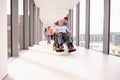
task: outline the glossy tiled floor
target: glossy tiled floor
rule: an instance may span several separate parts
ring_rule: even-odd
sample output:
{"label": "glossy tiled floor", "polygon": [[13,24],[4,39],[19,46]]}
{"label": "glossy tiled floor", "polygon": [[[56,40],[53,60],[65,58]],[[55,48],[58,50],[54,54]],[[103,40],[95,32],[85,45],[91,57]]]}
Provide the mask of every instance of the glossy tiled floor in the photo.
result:
{"label": "glossy tiled floor", "polygon": [[37,46],[32,47],[27,51],[22,52],[19,58],[12,60],[8,65],[8,75],[9,75],[6,80],[120,80],[120,57],[118,57],[110,55],[105,55],[99,52],[94,51],[85,49],[80,47],[76,47],[77,49],[77,51],[72,53],[67,53],[67,48],[65,52],[59,53],[55,52],[52,48],[52,44],[46,44],[46,42],[40,42],[40,45],[35,45]]}

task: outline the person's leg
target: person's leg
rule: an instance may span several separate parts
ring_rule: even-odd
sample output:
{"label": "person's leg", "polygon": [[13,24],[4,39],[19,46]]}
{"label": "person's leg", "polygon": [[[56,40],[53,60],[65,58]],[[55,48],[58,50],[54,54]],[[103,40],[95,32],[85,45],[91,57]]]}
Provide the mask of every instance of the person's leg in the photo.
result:
{"label": "person's leg", "polygon": [[64,34],[64,38],[66,39],[68,50],[68,52],[70,52],[77,51],[75,50],[77,49],[73,48],[72,39],[70,35],[68,34]]}
{"label": "person's leg", "polygon": [[47,41],[48,45],[50,41],[50,36],[48,34],[47,36]]}
{"label": "person's leg", "polygon": [[58,37],[58,41],[59,49],[60,51],[64,51],[63,46],[63,41],[64,43],[62,36],[63,38],[63,34],[61,33],[60,33],[56,36]]}
{"label": "person's leg", "polygon": [[50,34],[49,44],[51,44],[51,36]]}
{"label": "person's leg", "polygon": [[58,37],[58,41],[59,45],[63,44],[63,42],[64,42],[62,37],[63,37],[62,33],[60,33],[56,36]]}
{"label": "person's leg", "polygon": [[46,35],[47,43],[49,43],[49,37],[50,36]]}
{"label": "person's leg", "polygon": [[53,40],[53,34],[51,34],[51,40]]}
{"label": "person's leg", "polygon": [[48,40],[49,38],[48,43],[51,44],[51,35],[48,35]]}
{"label": "person's leg", "polygon": [[63,34],[63,38],[66,40],[67,44],[72,43],[72,39],[69,34]]}
{"label": "person's leg", "polygon": [[68,41],[68,45],[70,42],[71,47],[74,48],[73,43],[72,35],[71,37],[68,33],[67,35],[69,40]]}
{"label": "person's leg", "polygon": [[46,33],[44,31],[44,39],[46,42],[47,38]]}
{"label": "person's leg", "polygon": [[[72,36],[67,33],[67,35],[71,36],[70,37],[70,42],[71,40],[73,44],[73,41],[73,40]],[[71,45],[73,48],[75,47],[71,44]]]}

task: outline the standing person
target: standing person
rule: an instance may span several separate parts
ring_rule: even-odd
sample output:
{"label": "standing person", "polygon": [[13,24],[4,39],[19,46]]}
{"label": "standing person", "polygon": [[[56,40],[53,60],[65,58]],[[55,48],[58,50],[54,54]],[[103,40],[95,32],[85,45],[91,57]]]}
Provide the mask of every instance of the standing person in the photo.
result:
{"label": "standing person", "polygon": [[53,29],[51,29],[51,40],[53,40]]}
{"label": "standing person", "polygon": [[47,30],[45,27],[44,32],[44,39],[46,42],[47,39],[46,29]]}
{"label": "standing person", "polygon": [[[68,21],[68,17],[64,17],[63,21],[63,25],[67,26],[68,28],[68,23],[67,25]],[[59,25],[58,21],[53,24],[58,25]]]}
{"label": "standing person", "polygon": [[67,25],[68,21],[68,17],[64,17],[63,21],[63,25],[67,26],[68,28],[68,23]]}
{"label": "standing person", "polygon": [[47,43],[50,44],[51,44],[51,30],[49,25],[46,31],[47,37]]}

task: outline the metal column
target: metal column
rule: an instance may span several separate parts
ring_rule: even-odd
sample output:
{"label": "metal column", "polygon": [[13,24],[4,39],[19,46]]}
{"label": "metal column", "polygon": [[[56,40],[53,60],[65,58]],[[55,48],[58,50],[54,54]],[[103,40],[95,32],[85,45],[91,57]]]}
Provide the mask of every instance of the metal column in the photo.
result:
{"label": "metal column", "polygon": [[18,57],[18,44],[19,40],[18,33],[18,0],[11,0],[11,4],[12,10],[11,9],[12,15],[11,13],[12,17],[12,56],[14,57]]}
{"label": "metal column", "polygon": [[33,28],[34,31],[33,35],[34,33],[34,44],[37,44],[37,9],[35,5],[34,6],[34,11],[33,9],[34,13],[33,11],[34,17],[34,28],[33,26],[34,30]]}
{"label": "metal column", "polygon": [[39,32],[40,32],[39,19],[39,8],[37,6],[37,44],[39,44],[39,40],[40,36]]}
{"label": "metal column", "polygon": [[71,26],[72,36],[73,38],[73,9],[71,9]]}
{"label": "metal column", "polygon": [[24,33],[23,44],[24,42],[23,47],[24,49],[28,49],[29,45],[29,31],[28,18],[28,0],[24,0],[24,19],[23,17],[24,23]]}
{"label": "metal column", "polygon": [[79,8],[80,4],[79,2],[76,6],[76,45],[79,46],[79,21],[80,23],[79,19],[80,9]]}
{"label": "metal column", "polygon": [[29,43],[29,46],[33,46],[33,25],[34,27],[33,22],[33,0],[30,0],[30,24],[29,33],[30,31],[29,36],[29,41],[30,39]]}
{"label": "metal column", "polygon": [[88,49],[89,49],[90,36],[90,0],[86,0],[86,23],[85,36],[85,48]]}
{"label": "metal column", "polygon": [[108,54],[109,54],[109,43],[110,29],[110,0],[104,0],[104,26],[103,39],[103,53]]}

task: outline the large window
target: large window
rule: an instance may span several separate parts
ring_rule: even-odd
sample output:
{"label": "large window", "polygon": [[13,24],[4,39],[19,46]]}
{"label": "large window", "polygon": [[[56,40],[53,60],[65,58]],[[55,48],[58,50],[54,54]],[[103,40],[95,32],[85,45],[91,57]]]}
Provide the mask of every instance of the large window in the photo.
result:
{"label": "large window", "polygon": [[80,24],[79,22],[80,28],[79,27],[80,31],[79,29],[80,32],[80,36],[79,34],[80,38],[79,36],[80,40],[79,38],[80,42],[80,46],[85,47],[85,23],[86,9],[86,0],[80,0],[80,9],[79,7],[80,11]]}
{"label": "large window", "polygon": [[90,0],[90,48],[98,51],[103,51],[103,18],[104,4],[104,0]]}
{"label": "large window", "polygon": [[11,40],[11,0],[7,0],[7,27],[8,39],[8,57],[9,59],[12,55],[11,48],[12,50],[11,45],[12,45]]}
{"label": "large window", "polygon": [[76,5],[73,10],[73,43],[76,44]]}
{"label": "large window", "polygon": [[18,27],[19,41],[18,46],[19,50],[23,49],[23,0],[18,0]]}
{"label": "large window", "polygon": [[109,48],[110,54],[111,54],[115,55],[120,56],[120,19],[119,21],[120,17],[120,3],[119,5],[120,1],[120,0],[111,0],[111,14],[110,19],[111,17],[110,26],[110,50]]}

